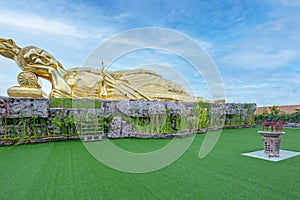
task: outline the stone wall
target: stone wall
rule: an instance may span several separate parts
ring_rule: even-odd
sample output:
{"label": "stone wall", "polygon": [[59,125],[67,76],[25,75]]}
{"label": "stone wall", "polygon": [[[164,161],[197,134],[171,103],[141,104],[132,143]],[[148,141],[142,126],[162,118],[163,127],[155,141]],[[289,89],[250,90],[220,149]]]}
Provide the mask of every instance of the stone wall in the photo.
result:
{"label": "stone wall", "polygon": [[82,108],[54,108],[50,107],[50,99],[17,98],[0,97],[0,139],[9,138],[20,138],[25,136],[30,138],[49,137],[56,137],[60,135],[75,136],[83,116],[89,115],[89,121],[94,122],[99,122],[98,126],[103,126],[106,136],[111,138],[149,136],[157,137],[159,135],[171,137],[174,135],[188,134],[207,131],[207,129],[222,128],[223,122],[225,127],[244,127],[254,124],[254,118],[253,113],[256,108],[256,104],[236,104],[232,103],[212,104],[206,104],[174,102],[154,101],[100,101],[100,107],[84,109]]}
{"label": "stone wall", "polygon": [[49,99],[45,99],[21,98],[16,98],[0,97],[0,118],[14,118],[27,117],[38,116],[43,118],[47,118],[49,114]]}

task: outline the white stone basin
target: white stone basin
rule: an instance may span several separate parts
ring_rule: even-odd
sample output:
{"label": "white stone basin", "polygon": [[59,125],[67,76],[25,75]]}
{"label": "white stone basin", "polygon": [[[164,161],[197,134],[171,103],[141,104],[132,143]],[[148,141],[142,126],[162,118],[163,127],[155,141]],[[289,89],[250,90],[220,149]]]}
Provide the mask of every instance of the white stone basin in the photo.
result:
{"label": "white stone basin", "polygon": [[281,132],[271,131],[258,131],[258,134],[259,132],[262,136],[267,137],[277,137],[281,135],[285,134],[285,132]]}

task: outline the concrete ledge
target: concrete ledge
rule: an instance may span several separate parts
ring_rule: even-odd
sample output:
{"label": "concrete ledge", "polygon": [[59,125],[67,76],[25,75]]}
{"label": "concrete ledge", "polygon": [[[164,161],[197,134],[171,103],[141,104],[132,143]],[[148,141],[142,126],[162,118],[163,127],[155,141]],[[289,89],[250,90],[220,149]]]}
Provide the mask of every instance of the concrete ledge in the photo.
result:
{"label": "concrete ledge", "polygon": [[269,155],[264,153],[264,150],[260,150],[258,151],[246,153],[244,153],[241,155],[252,157],[261,159],[275,162],[279,162],[279,161],[294,157],[300,155],[300,152],[291,151],[285,150],[280,150],[280,156],[278,157],[269,157]]}

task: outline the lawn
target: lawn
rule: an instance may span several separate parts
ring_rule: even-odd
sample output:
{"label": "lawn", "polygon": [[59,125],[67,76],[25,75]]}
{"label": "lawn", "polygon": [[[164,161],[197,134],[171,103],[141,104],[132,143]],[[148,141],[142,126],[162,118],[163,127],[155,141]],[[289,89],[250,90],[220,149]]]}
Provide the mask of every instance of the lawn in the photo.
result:
{"label": "lawn", "polygon": [[[198,159],[198,152],[205,135],[201,134],[197,135],[191,147],[175,162],[164,169],[149,173],[139,174],[133,174],[116,171],[102,164],[89,154],[82,143],[78,140],[37,144],[32,144],[4,147],[0,147],[0,199],[300,199],[300,156],[281,161],[277,163],[244,156],[240,155],[243,153],[262,149],[261,138],[257,132],[258,128],[250,128],[246,129],[225,129],[213,151],[203,159]],[[163,146],[171,140],[167,139],[119,139],[113,141],[116,145],[130,151],[139,152],[145,152],[159,148]],[[285,128],[286,133],[282,138],[282,149],[300,151],[300,129],[291,129]]]}

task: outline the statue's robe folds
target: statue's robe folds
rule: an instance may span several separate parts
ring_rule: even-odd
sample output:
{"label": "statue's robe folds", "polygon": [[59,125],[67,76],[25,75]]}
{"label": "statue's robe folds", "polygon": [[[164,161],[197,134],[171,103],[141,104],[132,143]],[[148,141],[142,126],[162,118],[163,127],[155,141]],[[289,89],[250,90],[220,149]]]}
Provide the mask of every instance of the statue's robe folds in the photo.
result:
{"label": "statue's robe folds", "polygon": [[153,71],[141,69],[130,70],[113,72],[97,70],[89,68],[75,68],[67,71],[66,78],[67,82],[71,85],[74,97],[92,98],[90,97],[105,99],[123,100],[127,99],[146,100],[158,100],[181,101],[197,101],[195,98],[186,93],[182,87],[171,81],[165,79],[161,76]]}

